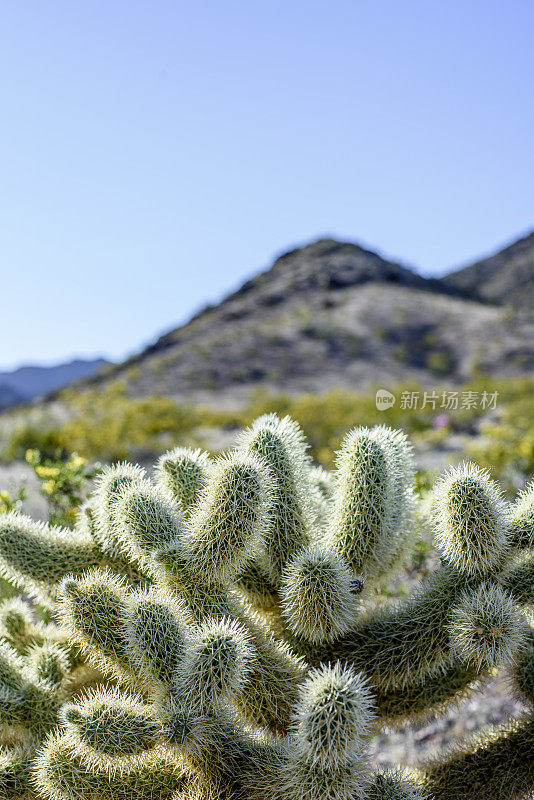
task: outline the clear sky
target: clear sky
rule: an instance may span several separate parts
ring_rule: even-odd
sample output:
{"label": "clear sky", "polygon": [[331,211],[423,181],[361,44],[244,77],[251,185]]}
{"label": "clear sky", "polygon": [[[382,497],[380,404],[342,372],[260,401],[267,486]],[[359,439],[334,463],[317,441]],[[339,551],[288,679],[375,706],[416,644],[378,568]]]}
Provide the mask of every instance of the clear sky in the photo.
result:
{"label": "clear sky", "polygon": [[434,275],[494,250],[534,227],[534,2],[530,0],[216,0],[45,0],[4,0],[0,5],[0,369],[26,362],[51,363],[77,355],[122,358],[187,318],[204,303],[216,301],[286,250],[326,234],[357,241]]}

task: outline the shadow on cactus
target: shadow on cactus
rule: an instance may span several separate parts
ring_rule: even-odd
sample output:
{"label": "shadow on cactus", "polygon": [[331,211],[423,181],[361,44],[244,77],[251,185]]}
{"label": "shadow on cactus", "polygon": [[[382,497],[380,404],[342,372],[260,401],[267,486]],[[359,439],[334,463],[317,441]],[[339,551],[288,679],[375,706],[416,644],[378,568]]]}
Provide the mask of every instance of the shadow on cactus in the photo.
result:
{"label": "shadow on cactus", "polygon": [[[370,739],[381,727],[423,718],[464,697],[497,666],[507,667],[514,690],[531,710],[534,702],[534,630],[528,625],[532,594],[533,488],[529,488],[510,507],[486,472],[469,463],[448,472],[436,483],[429,516],[442,562],[408,598],[377,608],[372,589],[400,566],[415,541],[417,504],[411,446],[403,434],[384,427],[354,429],[344,438],[332,473],[312,465],[301,429],[290,419],[267,414],[239,436],[234,449],[215,459],[197,450],[178,448],[161,457],[150,479],[143,470],[125,463],[105,469],[71,530],[43,525],[13,511],[0,517],[0,572],[20,593],[0,605],[0,795],[7,798],[55,800],[381,800],[515,800],[530,797],[534,788],[533,711],[413,772],[375,770],[370,759]],[[42,606],[52,611],[47,625],[36,612]]]}

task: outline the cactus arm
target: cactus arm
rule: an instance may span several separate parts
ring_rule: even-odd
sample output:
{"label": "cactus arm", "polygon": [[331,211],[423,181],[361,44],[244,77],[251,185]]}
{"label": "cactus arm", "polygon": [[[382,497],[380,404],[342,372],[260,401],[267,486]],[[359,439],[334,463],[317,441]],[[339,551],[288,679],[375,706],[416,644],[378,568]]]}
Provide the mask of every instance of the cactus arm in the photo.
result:
{"label": "cactus arm", "polygon": [[298,687],[306,675],[307,669],[305,662],[294,655],[290,649],[249,622],[245,627],[251,636],[257,655],[251,666],[247,691],[238,697],[236,702],[245,719],[253,723],[263,726],[268,730],[280,733],[286,732],[291,712],[297,697]]}
{"label": "cactus arm", "polygon": [[505,591],[496,583],[487,581],[480,584],[474,589],[462,591],[448,615],[448,624],[451,652],[468,664],[472,664],[481,671],[512,663],[525,642],[527,625],[526,617],[509,593]]}
{"label": "cactus arm", "polygon": [[31,606],[20,597],[15,596],[7,599],[0,603],[0,640],[5,640],[15,648],[22,656],[33,643],[42,643],[44,637],[35,623]]}
{"label": "cactus arm", "polygon": [[522,555],[504,570],[499,577],[499,581],[505,590],[512,595],[515,601],[523,605],[530,606],[534,605],[534,553],[530,552]]}
{"label": "cactus arm", "polygon": [[[476,579],[466,579],[447,566],[443,566],[429,577],[420,590],[412,597],[391,607],[374,611],[358,622],[353,630],[330,646],[317,647],[313,653],[307,647],[302,650],[313,663],[332,658],[335,652],[370,677],[374,686],[383,691],[394,690],[425,679],[428,673],[445,668],[456,652],[466,663],[476,663],[479,669],[489,668],[510,660],[521,645],[524,635],[524,620],[519,609],[497,585],[490,585],[491,591],[482,591],[487,587]],[[469,614],[476,609],[477,625],[473,628],[474,616]]]}
{"label": "cactus arm", "polygon": [[401,771],[397,770],[387,770],[376,773],[368,792],[366,800],[425,800],[430,799],[426,792],[421,788],[420,784],[416,783]]}
{"label": "cactus arm", "polygon": [[274,485],[268,470],[263,462],[253,455],[231,454],[218,459],[212,465],[210,479],[201,501],[190,516],[184,535],[190,568],[201,575],[210,583],[231,581],[248,562],[258,555],[270,531],[273,501]]}
{"label": "cactus arm", "polygon": [[155,482],[158,486],[171,494],[179,503],[184,514],[188,514],[194,506],[198,503],[208,484],[209,475],[211,464],[208,454],[200,450],[187,447],[177,447],[162,455],[157,462],[154,471]]}
{"label": "cactus arm", "polygon": [[299,426],[288,417],[280,419],[274,414],[267,414],[257,419],[252,426],[241,434],[238,440],[238,452],[260,456],[266,463],[275,482],[271,532],[267,540],[263,562],[273,583],[277,585],[282,570],[287,560],[296,552],[313,541],[313,525],[316,515],[313,500],[313,487],[310,477],[310,461],[304,436]]}
{"label": "cactus arm", "polygon": [[502,492],[495,482],[490,479],[487,472],[470,463],[464,463],[445,472],[438,480],[433,491],[431,518],[436,531],[435,542],[442,556],[457,568],[458,572],[467,576],[495,577],[511,556],[511,542],[509,509],[504,501]]}
{"label": "cactus arm", "polygon": [[521,492],[511,509],[510,529],[513,546],[519,549],[532,550],[534,547],[534,481],[531,481],[529,485]]}
{"label": "cactus arm", "polygon": [[438,713],[450,705],[457,703],[472,693],[474,683],[487,678],[487,673],[482,673],[473,666],[469,666],[457,659],[451,659],[449,664],[442,669],[428,673],[418,679],[403,685],[402,689],[394,688],[389,690],[374,686],[378,714],[380,723],[393,724],[397,725],[422,720]]}
{"label": "cactus arm", "polygon": [[358,596],[353,590],[354,575],[348,566],[338,554],[324,548],[305,548],[292,557],[283,570],[280,589],[280,601],[283,617],[288,627],[296,636],[314,644],[335,640],[355,627],[359,606]]}
{"label": "cactus arm", "polygon": [[70,639],[78,645],[91,664],[105,673],[125,682],[129,685],[137,685],[138,677],[132,671],[129,650],[129,643],[123,626],[127,610],[127,593],[125,581],[120,578],[102,570],[93,570],[77,580],[67,577],[60,588],[58,608],[63,625],[68,632]]}
{"label": "cactus arm", "polygon": [[139,467],[128,463],[120,463],[104,469],[98,479],[91,501],[92,513],[90,523],[93,536],[103,552],[112,559],[123,558],[128,558],[128,553],[121,540],[116,534],[115,508],[118,499],[126,488],[145,480],[145,471]]}
{"label": "cactus arm", "polygon": [[90,757],[69,732],[61,731],[51,734],[41,749],[35,762],[34,783],[40,795],[51,800],[75,800],[94,797],[100,800],[135,800],[146,797],[156,800],[169,800],[188,785],[189,772],[164,748],[155,748],[120,764],[120,768],[100,767],[92,762]]}
{"label": "cactus arm", "polygon": [[139,590],[129,595],[123,622],[123,628],[128,645],[128,652],[133,668],[146,689],[153,689],[162,686],[167,687],[172,684],[175,670],[184,653],[188,617],[182,605],[175,600],[173,596],[161,589],[153,587],[148,590]]}
{"label": "cactus arm", "polygon": [[446,625],[449,608],[466,584],[466,580],[448,566],[443,566],[430,575],[420,589],[411,597],[388,608],[381,608],[370,612],[358,621],[355,629],[330,645],[316,648],[311,659],[313,663],[333,659],[336,652],[344,661],[352,663],[355,669],[368,675],[373,684],[381,689],[401,688],[405,685],[417,681],[429,672],[445,664],[449,656],[449,635]]}
{"label": "cactus arm", "polygon": [[28,669],[36,678],[40,682],[48,686],[53,690],[59,688],[68,674],[72,666],[71,653],[68,646],[50,639],[40,644],[33,644],[28,650],[25,658]]}
{"label": "cactus arm", "polygon": [[152,552],[182,538],[182,515],[176,502],[167,494],[147,480],[139,480],[125,486],[118,493],[113,505],[112,537],[114,541],[119,543],[121,553],[144,573],[150,575],[152,567]]}
{"label": "cactus arm", "polygon": [[43,603],[50,605],[54,595],[56,585],[68,574],[78,574],[102,561],[101,553],[91,538],[57,526],[50,526],[14,512],[0,516],[0,575],[23,591],[35,594]]}
{"label": "cactus arm", "polygon": [[59,717],[61,723],[87,760],[101,769],[119,767],[118,759],[134,756],[152,748],[161,740],[161,725],[158,721],[152,706],[146,704],[140,697],[123,693],[116,689],[106,689],[98,688],[85,694],[82,702],[65,704],[62,708]]}
{"label": "cactus arm", "polygon": [[345,437],[338,455],[334,477],[334,491],[330,518],[326,532],[327,542],[345,557],[355,573],[363,576],[365,582],[369,584],[378,580],[395,566],[404,551],[405,539],[409,531],[412,512],[411,489],[414,474],[411,450],[404,435],[380,426],[374,429],[356,428]]}
{"label": "cactus arm", "polygon": [[453,750],[445,759],[436,760],[423,767],[422,784],[435,800],[516,800],[529,797],[534,783],[534,716],[531,712],[496,729],[491,733],[476,737],[469,743]]}

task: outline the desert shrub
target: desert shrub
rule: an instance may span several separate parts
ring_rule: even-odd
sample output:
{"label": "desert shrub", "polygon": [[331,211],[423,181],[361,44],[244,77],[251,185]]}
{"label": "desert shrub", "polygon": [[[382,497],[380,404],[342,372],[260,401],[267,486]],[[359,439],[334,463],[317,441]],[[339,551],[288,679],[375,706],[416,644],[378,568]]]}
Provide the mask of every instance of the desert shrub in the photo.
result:
{"label": "desert shrub", "polygon": [[187,404],[178,404],[168,397],[154,396],[143,398],[131,398],[127,396],[125,384],[114,383],[103,389],[93,389],[81,392],[66,389],[61,395],[68,408],[68,418],[61,424],[56,422],[40,428],[33,422],[24,422],[15,429],[4,451],[5,459],[24,458],[27,450],[37,449],[44,458],[56,459],[58,450],[67,454],[75,453],[84,458],[97,458],[109,461],[146,456],[177,444],[197,426],[217,424],[221,415]]}
{"label": "desert shrub", "polygon": [[474,458],[481,464],[492,468],[496,475],[507,481],[512,488],[522,481],[522,475],[534,472],[534,410],[533,395],[530,393],[514,397],[500,409],[497,420],[482,425],[482,440],[471,446],[468,451],[468,456]]}
{"label": "desert shrub", "polygon": [[[335,452],[339,447],[345,431],[352,426],[384,424],[401,428],[414,437],[439,446],[452,430],[476,435],[482,420],[492,417],[483,427],[484,442],[465,455],[495,469],[496,475],[508,482],[509,471],[529,473],[534,462],[532,447],[534,378],[499,380],[480,376],[461,387],[426,389],[429,394],[436,393],[437,402],[422,408],[425,388],[413,383],[391,387],[396,398],[396,405],[384,411],[377,410],[374,389],[364,392],[341,390],[296,396],[255,390],[247,407],[229,411],[177,403],[166,397],[129,398],[124,384],[116,383],[103,390],[92,390],[81,393],[66,390],[61,396],[68,407],[68,419],[60,424],[46,419],[41,426],[31,419],[16,426],[2,453],[5,459],[23,458],[28,449],[37,449],[45,457],[54,458],[59,449],[86,457],[109,461],[132,458],[142,459],[189,440],[201,445],[206,430],[223,427],[228,429],[245,426],[261,414],[274,412],[291,415],[301,425],[310,443],[313,459],[327,466],[332,466]],[[442,392],[455,388],[459,395],[472,392],[478,399],[478,406],[441,409]],[[420,402],[416,408],[402,408],[403,393],[418,395]],[[496,410],[482,408],[480,398],[498,392]]]}
{"label": "desert shrub", "polygon": [[31,466],[40,483],[40,492],[47,500],[49,520],[50,524],[72,527],[80,506],[85,498],[89,483],[100,471],[100,464],[89,464],[87,460],[76,453],[67,456],[64,451],[56,451],[53,458],[45,457],[36,449],[28,449],[25,455],[26,462]]}

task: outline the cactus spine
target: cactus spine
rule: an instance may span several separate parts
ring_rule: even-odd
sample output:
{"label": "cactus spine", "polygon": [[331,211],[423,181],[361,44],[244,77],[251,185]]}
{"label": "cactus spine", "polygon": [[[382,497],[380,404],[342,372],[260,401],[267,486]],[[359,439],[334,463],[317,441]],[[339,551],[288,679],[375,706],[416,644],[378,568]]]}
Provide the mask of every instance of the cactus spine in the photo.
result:
{"label": "cactus spine", "polygon": [[153,482],[138,468],[124,463],[106,469],[71,531],[51,528],[11,513],[0,518],[0,569],[13,585],[53,608],[58,622],[44,625],[21,596],[0,605],[0,788],[8,798],[55,800],[289,800],[428,800],[451,796],[451,800],[518,800],[534,790],[528,751],[532,744],[532,713],[410,776],[399,771],[374,771],[369,757],[369,738],[380,726],[422,718],[467,695],[475,683],[501,664],[512,671],[516,692],[532,705],[534,680],[533,635],[527,611],[532,602],[532,487],[509,509],[489,475],[470,464],[448,471],[435,486],[431,518],[442,563],[408,598],[386,607],[375,607],[370,589],[400,564],[414,531],[413,456],[405,435],[385,428],[357,428],[345,437],[332,474],[311,465],[304,436],[294,421],[271,414],[260,418],[240,436],[235,449],[213,460],[199,451],[180,447],[160,457]]}

